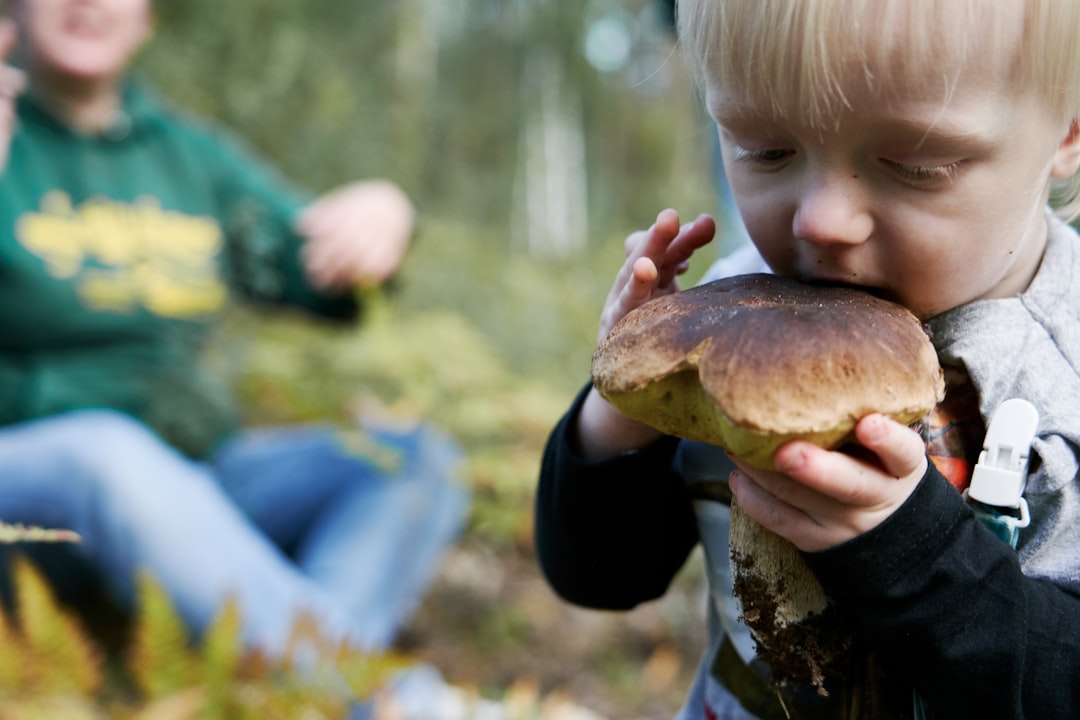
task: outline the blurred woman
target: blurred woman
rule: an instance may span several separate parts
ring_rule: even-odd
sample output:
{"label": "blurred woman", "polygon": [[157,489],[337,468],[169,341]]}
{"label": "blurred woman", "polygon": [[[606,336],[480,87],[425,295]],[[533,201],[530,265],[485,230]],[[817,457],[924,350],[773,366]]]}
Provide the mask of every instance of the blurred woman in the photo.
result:
{"label": "blurred woman", "polygon": [[151,0],[9,0],[0,40],[0,127],[0,460],[0,520],[77,530],[83,539],[77,546],[31,548],[64,598],[75,599],[89,586],[103,588],[123,609],[133,606],[136,573],[147,571],[163,585],[194,635],[202,631],[231,596],[239,603],[246,643],[271,653],[281,652],[298,613],[313,615],[330,637],[372,649],[386,648],[432,578],[442,553],[460,531],[468,499],[453,477],[459,451],[455,443],[430,426],[372,430],[374,441],[394,452],[389,465],[353,452],[327,427],[241,431],[227,392],[198,367],[200,349],[231,298],[298,307],[319,316],[348,321],[357,315],[354,287],[379,285],[397,271],[410,243],[415,213],[403,190],[387,180],[359,181],[312,199],[294,190],[237,140],[212,124],[180,113],[128,75],[129,63],[153,32]]}

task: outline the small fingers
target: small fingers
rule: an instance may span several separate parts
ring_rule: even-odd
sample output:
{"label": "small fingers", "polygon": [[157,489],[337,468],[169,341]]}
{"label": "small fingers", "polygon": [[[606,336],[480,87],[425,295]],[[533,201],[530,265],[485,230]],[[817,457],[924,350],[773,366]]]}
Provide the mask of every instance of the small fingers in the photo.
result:
{"label": "small fingers", "polygon": [[812,550],[827,546],[830,541],[821,538],[828,531],[820,525],[806,512],[776,496],[743,471],[737,470],[732,472],[729,478],[729,485],[740,508],[751,518],[767,529],[788,540],[801,549]]}
{"label": "small fingers", "polygon": [[[902,426],[897,427],[914,435],[917,448],[906,447],[908,439],[891,433],[880,447],[864,448],[866,457],[859,457],[843,452],[825,450],[807,442],[795,441],[785,444],[774,454],[774,464],[781,473],[792,478],[810,490],[858,512],[878,516],[882,513],[889,514],[910,495],[925,471],[925,455],[917,435]],[[890,454],[889,464],[884,463],[880,453]],[[894,443],[898,438],[904,447],[900,451]],[[901,461],[897,461],[891,454],[900,452]]]}
{"label": "small fingers", "polygon": [[906,494],[905,488],[897,488],[897,477],[883,471],[873,459],[865,460],[840,452],[824,450],[807,442],[795,441],[782,446],[773,458],[779,471],[797,480],[807,487],[840,503],[856,508],[871,509],[891,504],[899,492]]}
{"label": "small fingers", "polygon": [[891,508],[877,506],[870,508],[849,504],[823,493],[817,492],[797,479],[785,477],[778,473],[748,473],[740,470],[733,473],[729,481],[735,498],[748,514],[763,526],[791,542],[802,550],[812,552],[834,547],[875,527],[891,513]]}
{"label": "small fingers", "polygon": [[673,242],[669,251],[677,262],[685,262],[698,249],[711,241],[715,234],[715,220],[707,214],[701,214],[692,221],[681,226],[679,233]]}
{"label": "small fingers", "polygon": [[736,471],[746,477],[753,478],[754,483],[772,496],[785,503],[805,509],[807,497],[814,492],[794,479],[785,475],[781,472],[765,470],[751,466],[741,459],[729,453],[728,457],[736,467]]}
{"label": "small fingers", "polygon": [[855,435],[861,446],[857,454],[826,450],[805,441],[791,441],[780,447],[773,456],[775,473],[752,468],[735,459],[739,471],[732,476],[732,489],[740,503],[755,520],[807,551],[824,549],[859,535],[877,526],[903,504],[914,490],[925,471],[926,459],[922,441],[914,431],[881,415],[875,414],[864,418],[856,424]]}
{"label": "small fingers", "polygon": [[678,213],[672,209],[665,209],[658,214],[655,223],[647,230],[631,233],[624,242],[625,262],[618,273],[601,317],[599,339],[603,339],[623,316],[656,296],[674,292],[679,289],[675,278],[688,270],[690,255],[698,248],[710,241],[715,229],[712,219],[706,215],[700,216],[691,223],[680,226]]}
{"label": "small fingers", "polygon": [[657,270],[652,260],[646,257],[639,257],[631,263],[629,260],[620,272],[602,312],[598,340],[604,339],[615,325],[627,314],[649,300],[656,286]]}
{"label": "small fingers", "polygon": [[655,263],[651,258],[645,257],[639,257],[632,265],[632,281],[631,286],[647,289],[645,290],[650,291],[658,276],[658,270]]}
{"label": "small fingers", "polygon": [[886,473],[897,478],[909,477],[913,475],[921,477],[926,468],[926,459],[924,442],[915,431],[880,414],[872,414],[864,417],[857,423],[855,431],[858,442],[875,455]]}
{"label": "small fingers", "polygon": [[689,260],[694,252],[710,242],[715,234],[715,222],[709,215],[701,214],[693,221],[682,225],[673,239],[666,245],[663,256],[657,262],[660,274],[658,285],[662,287],[667,287],[673,284],[676,277],[686,271],[689,266]]}
{"label": "small fingers", "polygon": [[680,229],[678,213],[672,209],[665,209],[658,214],[655,223],[646,230],[633,233],[626,239],[624,246],[627,259],[633,259],[638,256],[644,256],[652,258],[659,263],[668,247],[678,235]]}
{"label": "small fingers", "polygon": [[647,244],[659,234],[666,236],[669,242],[678,232],[679,226],[678,215],[675,210],[668,208],[659,212],[654,222],[647,230],[637,231],[628,236],[624,243],[624,249],[628,258],[632,256],[636,251],[645,252]]}

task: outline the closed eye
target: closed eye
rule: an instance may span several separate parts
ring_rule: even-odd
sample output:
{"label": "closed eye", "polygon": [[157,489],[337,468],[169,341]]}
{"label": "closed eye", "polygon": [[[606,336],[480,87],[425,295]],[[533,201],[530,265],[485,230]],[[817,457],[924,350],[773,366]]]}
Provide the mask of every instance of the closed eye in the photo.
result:
{"label": "closed eye", "polygon": [[938,184],[950,183],[959,175],[963,162],[959,161],[938,165],[914,165],[890,160],[883,158],[882,162],[890,168],[905,181],[916,186],[931,186]]}
{"label": "closed eye", "polygon": [[742,147],[736,148],[735,160],[742,162],[766,166],[774,166],[779,165],[786,161],[795,154],[793,150],[780,148],[759,150],[751,150]]}

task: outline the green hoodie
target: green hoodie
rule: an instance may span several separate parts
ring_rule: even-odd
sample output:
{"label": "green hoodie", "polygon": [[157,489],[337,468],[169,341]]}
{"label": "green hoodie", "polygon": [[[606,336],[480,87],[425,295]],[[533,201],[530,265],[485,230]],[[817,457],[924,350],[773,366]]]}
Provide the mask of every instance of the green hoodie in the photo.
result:
{"label": "green hoodie", "polygon": [[124,112],[107,132],[91,136],[72,130],[28,96],[18,99],[18,124],[0,190],[0,426],[80,408],[112,408],[142,419],[178,448],[194,457],[205,457],[236,424],[230,400],[198,367],[199,347],[233,295],[260,302],[293,304],[328,317],[352,318],[357,310],[352,297],[322,297],[306,282],[299,259],[300,240],[292,230],[293,219],[307,199],[290,188],[235,139],[204,122],[181,115],[132,83],[124,90]]}

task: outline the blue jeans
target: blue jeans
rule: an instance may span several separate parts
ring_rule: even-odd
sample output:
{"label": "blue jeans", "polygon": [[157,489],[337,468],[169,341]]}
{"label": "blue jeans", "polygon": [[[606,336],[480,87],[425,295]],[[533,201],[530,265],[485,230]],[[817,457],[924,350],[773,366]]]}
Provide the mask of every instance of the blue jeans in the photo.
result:
{"label": "blue jeans", "polygon": [[468,503],[467,492],[453,481],[460,453],[455,443],[429,426],[369,432],[368,452],[355,452],[330,428],[302,428],[250,431],[226,443],[208,462],[193,462],[175,451],[141,423],[119,412],[84,410],[0,428],[0,520],[76,530],[83,540],[72,546],[33,546],[33,552],[64,556],[69,562],[47,564],[49,576],[60,587],[87,567],[122,608],[134,607],[136,573],[145,569],[162,585],[193,634],[204,631],[230,596],[239,603],[246,643],[274,655],[283,651],[298,613],[312,614],[328,637],[371,649],[385,649],[432,579],[442,555],[461,530]]}

